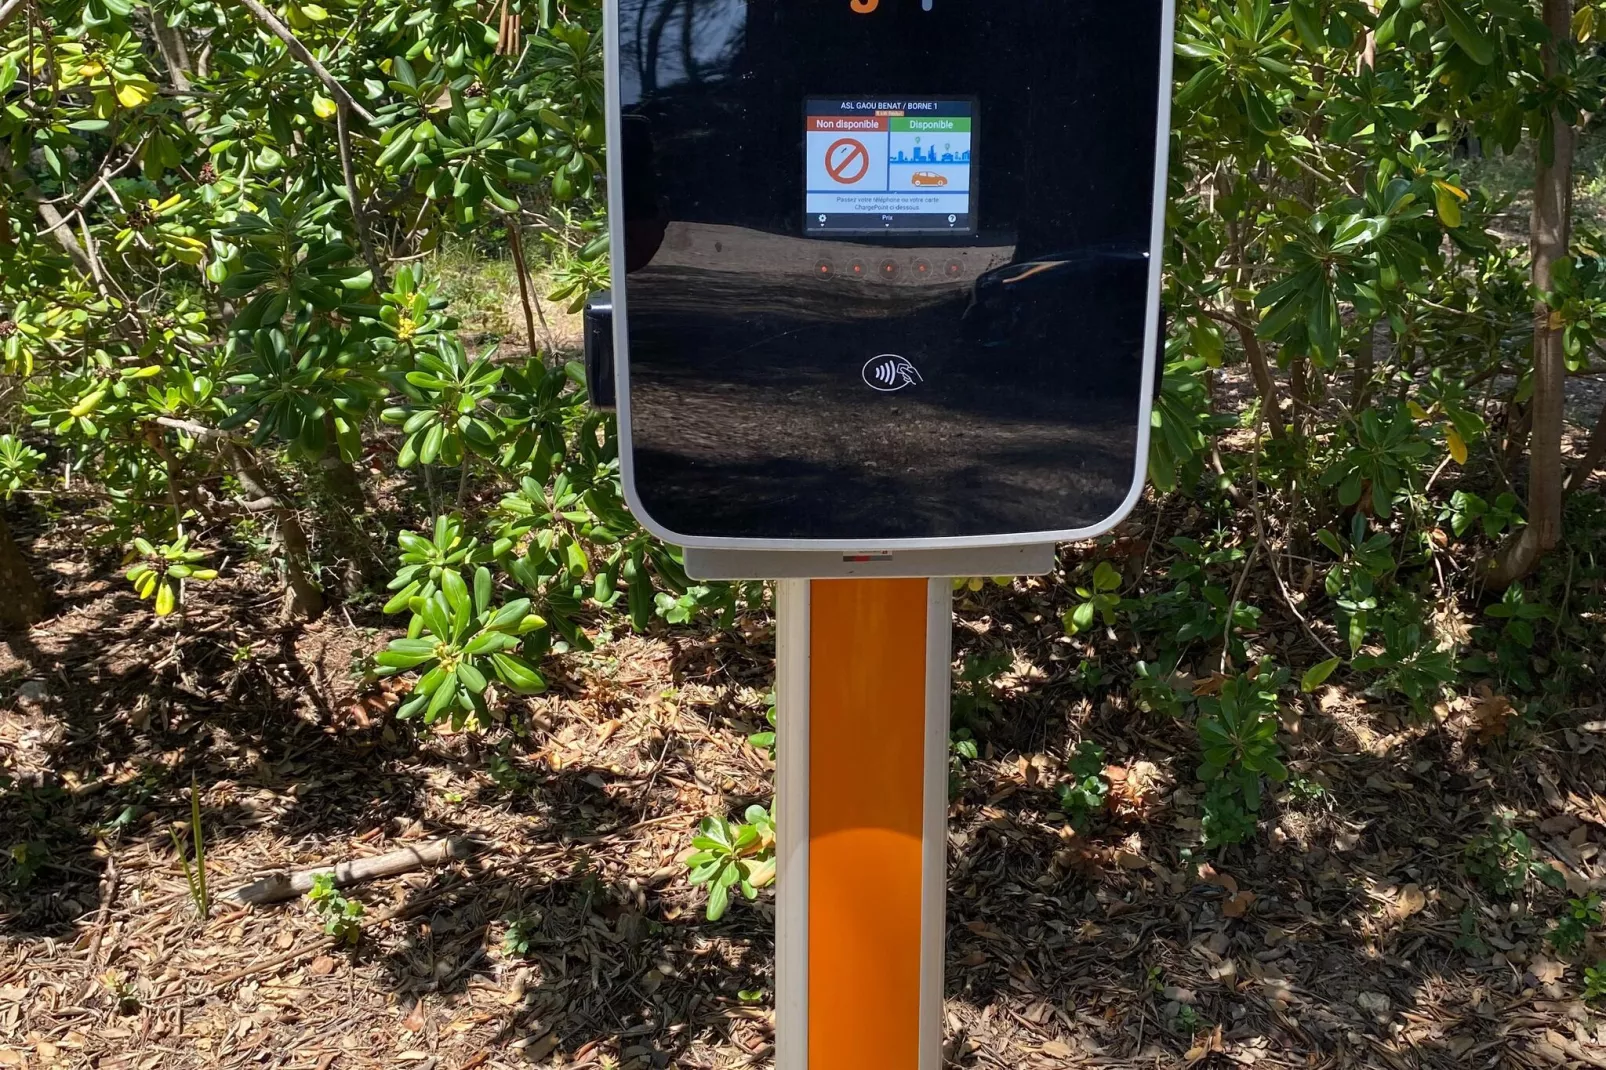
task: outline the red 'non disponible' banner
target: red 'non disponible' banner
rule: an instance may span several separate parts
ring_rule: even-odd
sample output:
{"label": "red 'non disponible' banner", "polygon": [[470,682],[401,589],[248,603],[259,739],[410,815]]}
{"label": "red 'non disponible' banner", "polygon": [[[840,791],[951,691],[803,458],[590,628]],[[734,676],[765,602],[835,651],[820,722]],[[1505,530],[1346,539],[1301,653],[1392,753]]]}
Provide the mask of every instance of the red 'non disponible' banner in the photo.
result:
{"label": "red 'non disponible' banner", "polygon": [[852,133],[883,132],[889,130],[889,118],[881,116],[810,116],[807,120],[806,129],[811,132],[831,132]]}

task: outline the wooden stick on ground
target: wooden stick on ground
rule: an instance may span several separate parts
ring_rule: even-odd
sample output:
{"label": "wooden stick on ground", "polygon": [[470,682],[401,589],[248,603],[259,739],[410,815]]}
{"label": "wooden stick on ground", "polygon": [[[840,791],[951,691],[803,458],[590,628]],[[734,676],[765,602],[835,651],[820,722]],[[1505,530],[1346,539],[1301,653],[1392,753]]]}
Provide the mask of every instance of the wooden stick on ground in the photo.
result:
{"label": "wooden stick on ground", "polygon": [[295,872],[277,872],[225,892],[218,897],[218,901],[258,905],[281,902],[303,895],[311,889],[315,878],[324,874],[332,875],[335,887],[342,888],[373,879],[403,874],[456,859],[466,859],[484,849],[488,845],[462,837],[450,837],[413,847],[409,847],[377,856],[358,859],[331,866]]}
{"label": "wooden stick on ground", "polygon": [[100,961],[102,943],[108,927],[110,912],[119,889],[120,875],[115,859],[115,846],[108,845],[104,874],[101,885],[101,898],[94,923],[92,936],[87,948],[84,969],[85,978],[79,997],[80,1003],[87,994]]}

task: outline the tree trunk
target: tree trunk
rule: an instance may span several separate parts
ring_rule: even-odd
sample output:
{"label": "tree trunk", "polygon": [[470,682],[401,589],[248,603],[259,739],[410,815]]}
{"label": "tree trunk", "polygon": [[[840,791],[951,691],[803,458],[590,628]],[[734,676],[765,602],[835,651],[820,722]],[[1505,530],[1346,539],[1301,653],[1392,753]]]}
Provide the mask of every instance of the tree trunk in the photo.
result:
{"label": "tree trunk", "polygon": [[355,466],[342,455],[337,426],[333,413],[326,412],[323,419],[327,443],[325,453],[317,462],[317,466],[322,473],[328,490],[353,509],[361,507],[365,501],[363,486]]}
{"label": "tree trunk", "polygon": [[1252,326],[1253,320],[1251,311],[1245,301],[1234,298],[1235,325],[1245,352],[1257,390],[1261,398],[1269,432],[1274,440],[1283,441],[1287,436],[1281,409],[1281,396],[1258,338]]}
{"label": "tree trunk", "polygon": [[243,490],[255,500],[254,504],[273,514],[277,527],[278,539],[285,556],[286,583],[285,598],[281,613],[285,619],[314,619],[322,614],[324,607],[322,592],[310,575],[311,563],[309,542],[295,510],[285,505],[282,499],[270,489],[266,475],[246,450],[231,441],[225,446]]}
{"label": "tree trunk", "polygon": [[3,517],[0,517],[0,631],[10,631],[24,628],[42,618],[46,608],[46,596],[32,573],[28,562],[11,536]]}
{"label": "tree trunk", "polygon": [[[1541,300],[1534,308],[1534,361],[1532,415],[1529,455],[1528,524],[1506,540],[1487,568],[1491,585],[1505,587],[1533,572],[1544,555],[1561,541],[1563,470],[1561,449],[1566,371],[1561,330],[1551,323],[1551,309]],[[1532,277],[1535,289],[1543,294],[1552,288],[1553,266],[1569,253],[1575,132],[1559,113],[1551,112],[1550,161],[1540,152],[1531,229]],[[1550,34],[1543,53],[1546,78],[1558,78],[1561,66],[1561,49],[1571,41],[1572,0],[1544,0],[1543,15]]]}
{"label": "tree trunk", "polygon": [[1376,324],[1368,328],[1358,346],[1355,361],[1350,396],[1350,408],[1358,415],[1367,402],[1376,361]]}

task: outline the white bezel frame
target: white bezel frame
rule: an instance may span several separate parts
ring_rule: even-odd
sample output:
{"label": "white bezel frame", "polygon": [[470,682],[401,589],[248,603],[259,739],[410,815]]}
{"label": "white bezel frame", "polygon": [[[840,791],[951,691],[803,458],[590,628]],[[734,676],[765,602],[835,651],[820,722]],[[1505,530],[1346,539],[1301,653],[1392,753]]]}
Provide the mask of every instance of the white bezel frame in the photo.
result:
{"label": "white bezel frame", "polygon": [[612,223],[624,218],[620,154],[613,150],[622,144],[623,112],[616,98],[621,69],[618,46],[619,0],[605,0],[606,133],[608,142],[608,200],[611,262],[616,279],[612,287],[612,314],[621,477],[626,502],[638,522],[653,535],[674,545],[712,549],[836,551],[938,550],[1012,546],[1081,541],[1108,533],[1130,514],[1142,496],[1146,476],[1156,378],[1160,373],[1160,303],[1168,180],[1175,10],[1175,0],[1162,0],[1155,180],[1151,233],[1149,294],[1136,455],[1132,484],[1122,504],[1102,522],[1082,529],[967,537],[877,540],[737,539],[693,536],[675,532],[656,522],[645,509],[636,491],[631,440],[627,287],[618,279],[626,260],[623,228]]}

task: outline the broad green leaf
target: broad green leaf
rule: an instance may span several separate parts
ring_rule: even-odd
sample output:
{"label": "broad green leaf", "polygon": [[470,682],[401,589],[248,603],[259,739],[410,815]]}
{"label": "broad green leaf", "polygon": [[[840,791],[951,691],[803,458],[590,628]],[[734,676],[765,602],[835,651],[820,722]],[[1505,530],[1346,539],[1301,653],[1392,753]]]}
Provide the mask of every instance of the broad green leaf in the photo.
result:
{"label": "broad green leaf", "polygon": [[1307,671],[1302,678],[1301,683],[1302,690],[1307,693],[1313,692],[1324,683],[1342,663],[1342,658],[1333,657],[1314,666]]}
{"label": "broad green leaf", "polygon": [[1464,0],[1436,0],[1453,39],[1463,52],[1480,65],[1487,66],[1494,62],[1495,55],[1495,45],[1464,6]]}

